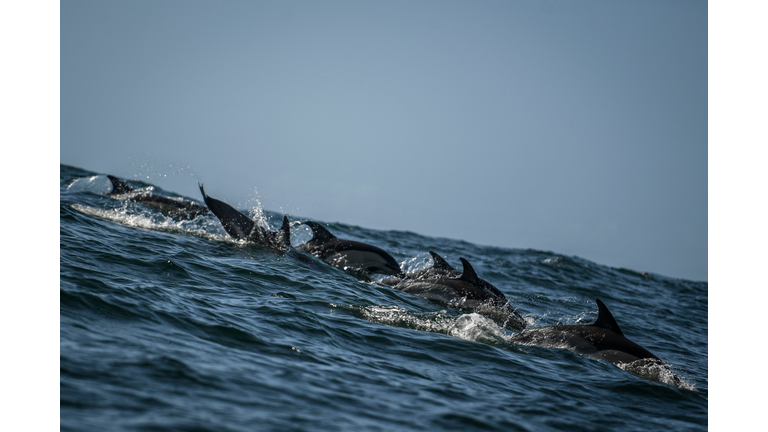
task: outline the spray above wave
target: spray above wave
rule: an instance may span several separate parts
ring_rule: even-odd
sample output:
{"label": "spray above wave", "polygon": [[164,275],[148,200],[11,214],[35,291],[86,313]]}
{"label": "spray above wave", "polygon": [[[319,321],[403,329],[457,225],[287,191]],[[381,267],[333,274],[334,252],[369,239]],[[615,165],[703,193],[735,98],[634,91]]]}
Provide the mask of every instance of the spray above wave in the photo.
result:
{"label": "spray above wave", "polygon": [[258,224],[244,214],[238,211],[233,207],[224,202],[211,197],[207,195],[202,184],[199,184],[200,190],[204,198],[206,204],[213,214],[220,220],[222,225],[228,234],[235,239],[259,244],[279,253],[287,252],[290,247],[290,225],[287,217],[283,217],[283,225],[276,231],[269,229]]}

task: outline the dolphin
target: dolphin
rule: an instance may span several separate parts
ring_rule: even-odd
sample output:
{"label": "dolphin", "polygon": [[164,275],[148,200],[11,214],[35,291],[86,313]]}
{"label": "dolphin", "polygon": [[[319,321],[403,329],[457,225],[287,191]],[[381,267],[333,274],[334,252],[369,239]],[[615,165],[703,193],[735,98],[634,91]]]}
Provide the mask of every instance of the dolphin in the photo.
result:
{"label": "dolphin", "polygon": [[607,361],[631,373],[644,378],[679,386],[681,381],[659,358],[646,349],[625,337],[611,313],[601,300],[595,299],[599,310],[597,319],[593,324],[585,325],[555,325],[525,330],[518,334],[511,337],[510,341],[517,344],[553,348],[567,349],[581,355],[595,359]]}
{"label": "dolphin", "polygon": [[172,198],[156,195],[149,191],[136,190],[132,188],[125,182],[111,175],[106,175],[112,184],[112,190],[107,195],[115,199],[133,201],[158,210],[167,215],[179,217],[185,220],[191,220],[199,216],[204,216],[210,214],[209,210],[204,206],[192,201],[188,201],[178,198]]}
{"label": "dolphin", "polygon": [[476,312],[491,319],[500,325],[513,330],[520,330],[525,328],[526,324],[524,319],[510,305],[504,294],[491,284],[479,278],[470,263],[465,258],[460,258],[463,265],[463,270],[460,274],[436,253],[430,252],[435,258],[435,267],[427,271],[415,272],[410,274],[418,273],[415,278],[408,277],[395,284],[393,288],[419,296],[435,303],[452,307],[467,311]]}
{"label": "dolphin", "polygon": [[[405,276],[407,280],[418,281],[446,278],[459,278],[463,273],[453,267],[443,258],[434,251],[428,251],[433,259],[434,263],[432,267],[425,269],[409,273]],[[506,301],[504,294],[494,286],[483,279],[478,278],[481,285],[493,295],[503,301]],[[384,284],[392,286],[396,285],[405,279],[394,277],[380,281]]]}
{"label": "dolphin", "polygon": [[286,252],[291,247],[290,240],[290,223],[286,215],[284,216],[282,225],[280,229],[276,231],[272,231],[266,228],[260,226],[246,215],[240,212],[233,207],[226,203],[217,199],[211,197],[206,194],[203,184],[199,183],[199,187],[208,208],[221,222],[226,232],[232,237],[238,240],[242,240],[257,243],[279,252]]}
{"label": "dolphin", "polygon": [[[429,251],[433,259],[434,263],[432,267],[405,274],[405,279],[416,280],[437,279],[441,277],[457,277],[461,275],[461,272],[452,267],[451,265],[435,252]],[[391,286],[394,286],[404,280],[404,278],[398,277],[392,277],[380,281],[380,283]]]}
{"label": "dolphin", "polygon": [[295,248],[309,253],[319,258],[332,266],[354,273],[359,272],[364,274],[369,273],[390,275],[405,276],[396,260],[388,253],[382,249],[372,245],[356,241],[339,239],[324,227],[313,221],[303,222],[313,230],[313,238]]}

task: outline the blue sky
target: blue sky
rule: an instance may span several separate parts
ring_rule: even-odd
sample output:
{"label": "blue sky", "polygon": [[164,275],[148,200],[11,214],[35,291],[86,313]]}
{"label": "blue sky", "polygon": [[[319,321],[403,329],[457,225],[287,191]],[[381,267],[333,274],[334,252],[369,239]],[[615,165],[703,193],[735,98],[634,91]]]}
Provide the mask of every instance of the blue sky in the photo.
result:
{"label": "blue sky", "polygon": [[329,222],[336,221],[378,229],[404,230],[510,248],[530,248],[586,258],[602,264],[696,280],[708,280],[708,2],[694,1],[525,1],[257,2],[147,1],[111,2],[74,0],[60,3],[60,163],[141,180],[198,199],[197,180],[205,182],[209,194],[246,209],[258,198],[266,209]]}

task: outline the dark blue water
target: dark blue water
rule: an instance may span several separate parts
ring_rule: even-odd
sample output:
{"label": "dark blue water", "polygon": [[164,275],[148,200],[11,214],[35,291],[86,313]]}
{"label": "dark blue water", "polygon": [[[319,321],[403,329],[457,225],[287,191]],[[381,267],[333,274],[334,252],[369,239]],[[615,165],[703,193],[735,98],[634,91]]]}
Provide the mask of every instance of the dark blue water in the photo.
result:
{"label": "dark blue water", "polygon": [[[580,258],[551,252],[493,247],[399,231],[379,231],[337,223],[325,224],[336,236],[374,244],[390,252],[406,271],[431,266],[428,250],[434,250],[460,269],[459,256],[470,261],[479,275],[503,291],[532,327],[556,324],[592,323],[597,317],[596,297],[606,302],[625,335],[664,360],[683,381],[679,387],[640,378],[606,362],[583,357],[566,350],[514,345],[508,341],[513,334],[480,315],[445,309],[373,281],[368,283],[322,263],[312,265],[261,247],[232,241],[214,216],[180,222],[139,204],[114,200],[102,194],[110,190],[105,176],[64,165],[60,166],[60,421],[62,430],[166,430],[171,431],[334,430],[706,430],[708,413],[708,363],[707,284],[603,266]],[[305,225],[296,224],[291,235],[294,246],[312,237]],[[282,215],[263,210],[265,221],[278,228]],[[177,196],[155,187],[154,193]],[[131,181],[136,188],[153,186]]]}

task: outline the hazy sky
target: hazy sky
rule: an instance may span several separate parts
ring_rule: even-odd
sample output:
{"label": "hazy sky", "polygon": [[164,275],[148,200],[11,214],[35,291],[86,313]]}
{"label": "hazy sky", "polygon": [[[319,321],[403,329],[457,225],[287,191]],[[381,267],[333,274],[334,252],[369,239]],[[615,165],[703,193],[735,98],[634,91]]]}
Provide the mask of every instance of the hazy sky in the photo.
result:
{"label": "hazy sky", "polygon": [[697,280],[708,280],[708,14],[706,1],[421,1],[135,1],[113,2],[69,0],[61,3],[60,94],[60,163],[143,181],[198,199],[197,180],[205,182],[207,193],[244,209],[258,198],[266,209],[329,222],[337,221],[377,229],[403,230],[510,248],[530,248],[583,257],[602,264]]}

